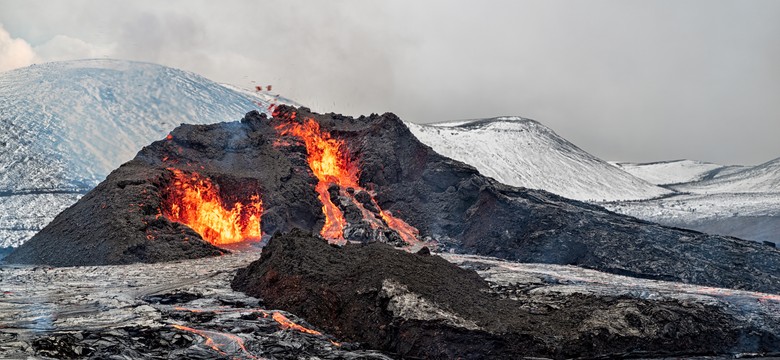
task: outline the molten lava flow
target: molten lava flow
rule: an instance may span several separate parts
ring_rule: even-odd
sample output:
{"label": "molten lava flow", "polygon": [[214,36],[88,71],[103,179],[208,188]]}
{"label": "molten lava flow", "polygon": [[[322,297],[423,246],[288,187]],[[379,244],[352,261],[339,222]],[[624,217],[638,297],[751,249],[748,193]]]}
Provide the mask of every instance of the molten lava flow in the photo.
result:
{"label": "molten lava flow", "polygon": [[286,317],[282,314],[278,312],[273,312],[272,318],[278,323],[285,329],[291,329],[305,333],[320,336],[323,334],[318,331],[304,327],[293,322]]}
{"label": "molten lava flow", "polygon": [[[289,329],[318,336],[325,336],[321,332],[311,329],[305,327],[295,323],[279,312],[272,312],[270,315],[268,311],[261,309],[204,309],[180,307],[176,306],[173,310],[184,311],[195,313],[212,313],[216,314],[225,313],[244,313],[248,312],[261,314],[264,319],[269,317],[279,324],[282,329]],[[207,339],[205,344],[220,352],[220,349],[213,347],[214,341],[212,340],[213,336],[208,336],[207,332],[202,330],[197,330],[183,326],[177,325],[172,325],[178,329],[188,331],[198,334]],[[243,341],[237,337],[229,338],[238,343],[243,346]],[[341,344],[329,339],[331,343],[337,346],[341,346]]]}
{"label": "molten lava flow", "polygon": [[204,345],[207,346],[223,355],[234,354],[241,354],[244,358],[259,359],[259,358],[251,354],[246,348],[243,339],[233,334],[203,330],[199,330],[179,325],[171,325],[176,329],[192,333],[197,335],[205,339]]}
{"label": "molten lava flow", "polygon": [[331,201],[328,188],[333,184],[343,187],[357,187],[358,168],[352,164],[342,150],[344,146],[343,141],[331,137],[329,133],[321,131],[318,123],[312,119],[306,119],[303,124],[291,122],[280,125],[277,129],[281,131],[281,135],[293,135],[304,141],[308,155],[308,162],[312,171],[319,181],[315,188],[323,205],[322,209],[325,216],[325,224],[320,232],[322,236],[328,239],[343,240],[343,231],[346,221],[341,210]]}
{"label": "molten lava flow", "polygon": [[[287,117],[289,121],[278,126],[281,135],[292,135],[302,140],[305,144],[308,155],[308,162],[312,171],[319,181],[315,188],[323,205],[322,209],[325,216],[325,223],[320,233],[325,238],[338,241],[344,241],[343,231],[347,223],[342,212],[338,206],[331,201],[329,188],[334,185],[338,186],[340,195],[348,197],[360,209],[364,219],[369,223],[372,228],[378,228],[382,221],[390,228],[396,231],[406,243],[411,245],[418,242],[419,233],[417,229],[380,208],[372,195],[370,200],[380,212],[381,221],[378,219],[359,202],[355,199],[354,194],[358,191],[366,191],[358,185],[359,173],[359,167],[349,159],[346,146],[343,140],[333,138],[328,132],[321,130],[318,122],[311,118],[305,119],[302,123],[294,122],[295,113]],[[346,188],[351,188],[356,191],[350,192],[342,191]]]}
{"label": "molten lava flow", "polygon": [[383,220],[387,223],[388,227],[395,230],[402,239],[408,244],[412,245],[417,244],[419,236],[419,232],[416,228],[412,226],[400,219],[392,216],[389,211],[385,211],[380,208],[380,214]]}
{"label": "molten lava flow", "polygon": [[163,214],[172,221],[183,223],[199,233],[203,239],[215,245],[226,245],[251,240],[260,240],[261,234],[260,220],[263,212],[262,203],[258,195],[253,195],[247,203],[236,202],[230,210],[224,207],[217,188],[208,178],[204,178],[196,173],[188,175],[177,169],[170,169],[174,175],[172,183],[167,190],[168,199],[163,204]]}

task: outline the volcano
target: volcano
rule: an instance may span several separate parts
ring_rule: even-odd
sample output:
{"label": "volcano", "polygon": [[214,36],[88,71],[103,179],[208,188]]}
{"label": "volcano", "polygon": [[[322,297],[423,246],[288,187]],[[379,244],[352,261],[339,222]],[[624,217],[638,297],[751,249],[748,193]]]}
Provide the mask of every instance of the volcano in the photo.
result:
{"label": "volcano", "polygon": [[[7,258],[9,262],[60,265],[90,265],[161,261],[224,254],[228,245],[212,238],[214,233],[224,232],[216,223],[236,230],[238,244],[262,245],[265,237],[298,228],[316,233],[332,242],[384,242],[414,250],[428,245],[439,251],[491,256],[515,261],[575,265],[623,275],[777,293],[780,289],[780,251],[743,240],[666,227],[610,212],[598,206],[564,198],[544,191],[512,187],[483,176],[473,167],[442,156],[418,141],[398,117],[390,113],[353,118],[336,114],[316,114],[306,108],[279,106],[271,118],[253,110],[239,122],[204,125],[181,125],[165,138],[142,149],[134,159],[115,170],[104,181]],[[197,215],[185,219],[175,213],[185,208]]]}

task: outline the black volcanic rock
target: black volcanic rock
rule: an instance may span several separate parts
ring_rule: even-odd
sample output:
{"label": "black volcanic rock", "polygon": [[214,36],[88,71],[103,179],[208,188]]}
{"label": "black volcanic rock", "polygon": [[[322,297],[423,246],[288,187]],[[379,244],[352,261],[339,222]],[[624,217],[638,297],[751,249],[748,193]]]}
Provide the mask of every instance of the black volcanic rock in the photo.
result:
{"label": "black volcanic rock", "polygon": [[[472,359],[490,358],[513,359],[523,356],[538,356],[556,358],[621,356],[629,354],[651,356],[708,355],[747,349],[765,351],[780,348],[780,339],[768,330],[746,329],[742,321],[714,306],[675,300],[645,300],[634,298],[574,294],[551,297],[537,295],[523,301],[500,298],[476,272],[460,268],[438,256],[413,254],[397,250],[385,244],[349,245],[342,248],[330,246],[321,238],[296,230],[290,233],[273,237],[258,260],[238,272],[232,283],[234,289],[262,299],[268,306],[292,312],[343,340],[361,342],[373,348],[398,354],[401,358]],[[532,311],[520,305],[529,301],[542,307],[545,311]]]}
{"label": "black volcanic rock", "polygon": [[[309,118],[316,120],[324,131],[345,142],[349,155],[360,167],[359,186],[372,192],[378,206],[417,228],[422,238],[437,243],[440,250],[491,256],[520,261],[578,265],[618,274],[715,286],[780,293],[780,250],[737,239],[666,227],[613,213],[597,206],[563,198],[547,192],[507,186],[479,174],[473,167],[442,156],[417,140],[399,118],[391,113],[355,118],[334,114],[315,114],[306,109],[280,106],[272,119],[252,111],[240,122],[200,126],[183,125],[172,132],[172,139],[158,141],[143,149],[134,160],[111,174],[106,181],[115,185],[100,185],[9,257],[8,262],[45,263],[67,265],[153,261],[184,257],[177,248],[182,238],[169,251],[143,247],[133,253],[128,251],[128,239],[141,239],[135,232],[143,233],[142,218],[146,213],[125,214],[121,211],[138,202],[140,187],[127,186],[118,189],[116,185],[141,181],[150,185],[146,193],[154,193],[170,174],[169,168],[196,171],[218,183],[224,196],[237,198],[247,191],[259,191],[263,201],[262,230],[269,235],[297,227],[318,233],[324,222],[319,199],[314,187],[318,182],[308,167],[306,147],[292,136],[280,137],[276,126]],[[373,233],[365,224],[357,223],[344,233],[359,241],[385,240],[399,244],[403,243],[397,235],[382,229]],[[353,203],[344,202],[336,191],[329,195],[353,221],[360,216]],[[93,254],[98,245],[102,252],[116,253],[117,257],[91,259],[77,254]],[[372,204],[358,188],[354,195],[356,202]],[[160,203],[154,198],[144,203],[150,212]],[[105,227],[120,220],[137,226]],[[105,208],[98,206],[105,202],[113,205]],[[185,257],[206,255],[193,253]]]}

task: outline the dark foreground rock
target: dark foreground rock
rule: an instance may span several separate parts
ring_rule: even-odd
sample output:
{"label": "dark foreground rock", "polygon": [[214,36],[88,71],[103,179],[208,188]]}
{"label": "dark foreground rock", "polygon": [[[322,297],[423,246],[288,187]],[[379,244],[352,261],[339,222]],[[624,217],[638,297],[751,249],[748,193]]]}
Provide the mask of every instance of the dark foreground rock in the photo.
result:
{"label": "dark foreground rock", "polygon": [[[474,271],[462,269],[437,256],[406,253],[384,244],[350,245],[340,248],[328,245],[321,239],[298,231],[272,238],[258,261],[238,272],[232,284],[233,288],[263,299],[267,305],[292,312],[341,339],[365,343],[374,348],[413,358],[517,358],[521,356],[537,356],[558,358],[636,355],[655,356],[707,355],[729,353],[741,347],[764,352],[780,349],[780,338],[769,330],[751,328],[717,307],[699,303],[670,300],[653,301],[627,297],[610,297],[575,294],[557,297],[531,296],[521,301],[504,298]],[[535,303],[537,307],[527,308],[528,303]]]}
{"label": "dark foreground rock", "polygon": [[322,204],[315,189],[317,182],[307,162],[307,148],[294,136],[280,136],[277,126],[314,119],[324,131],[345,142],[344,152],[359,166],[359,185],[371,192],[376,202],[368,201],[366,192],[357,191],[352,202],[344,200],[349,189],[329,189],[331,201],[339,205],[353,231],[344,232],[347,239],[367,242],[385,239],[403,245],[386,227],[366,237],[368,227],[355,204],[360,201],[368,212],[379,206],[418,229],[420,238],[436,244],[442,251],[493,256],[516,261],[575,265],[622,275],[776,293],[780,292],[780,251],[749,241],[666,227],[607,211],[600,207],[567,199],[546,192],[507,186],[479,174],[474,168],[437,154],[417,140],[398,117],[390,113],[356,118],[332,114],[313,114],[307,109],[282,106],[271,119],[252,111],[240,122],[200,126],[183,125],[172,132],[170,139],[155,142],[141,151],[135,159],[112,173],[108,179],[7,258],[9,262],[65,265],[110,264],[214,255],[221,250],[198,243],[200,237],[165,219],[144,220],[159,212],[162,189],[169,181],[172,168],[187,172],[196,172],[218,184],[225,198],[240,199],[256,191],[263,200],[262,231],[268,235],[299,228],[318,233],[323,225]]}

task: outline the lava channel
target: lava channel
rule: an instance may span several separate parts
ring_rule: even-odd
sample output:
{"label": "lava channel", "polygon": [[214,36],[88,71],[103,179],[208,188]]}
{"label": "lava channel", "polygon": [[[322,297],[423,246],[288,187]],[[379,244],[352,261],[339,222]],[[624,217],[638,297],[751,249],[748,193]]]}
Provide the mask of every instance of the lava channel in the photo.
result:
{"label": "lava channel", "polygon": [[[307,150],[307,163],[318,181],[315,189],[318,194],[322,204],[322,210],[325,217],[325,223],[320,232],[321,236],[333,242],[344,243],[344,229],[347,224],[342,211],[331,199],[329,189],[334,185],[339,188],[339,195],[349,198],[352,203],[360,209],[363,219],[374,229],[385,227],[394,230],[408,246],[418,244],[419,233],[417,229],[400,219],[395,217],[388,211],[381,209],[371,193],[360,186],[358,181],[360,170],[356,162],[349,158],[345,141],[332,137],[329,132],[321,130],[319,123],[311,118],[304,119],[302,123],[295,120],[296,116],[294,112],[284,117],[287,121],[275,127],[282,136],[291,135],[303,141]],[[370,202],[373,207],[379,210],[379,217],[370,211],[359,201],[355,198],[355,194],[362,191],[371,196]]]}

